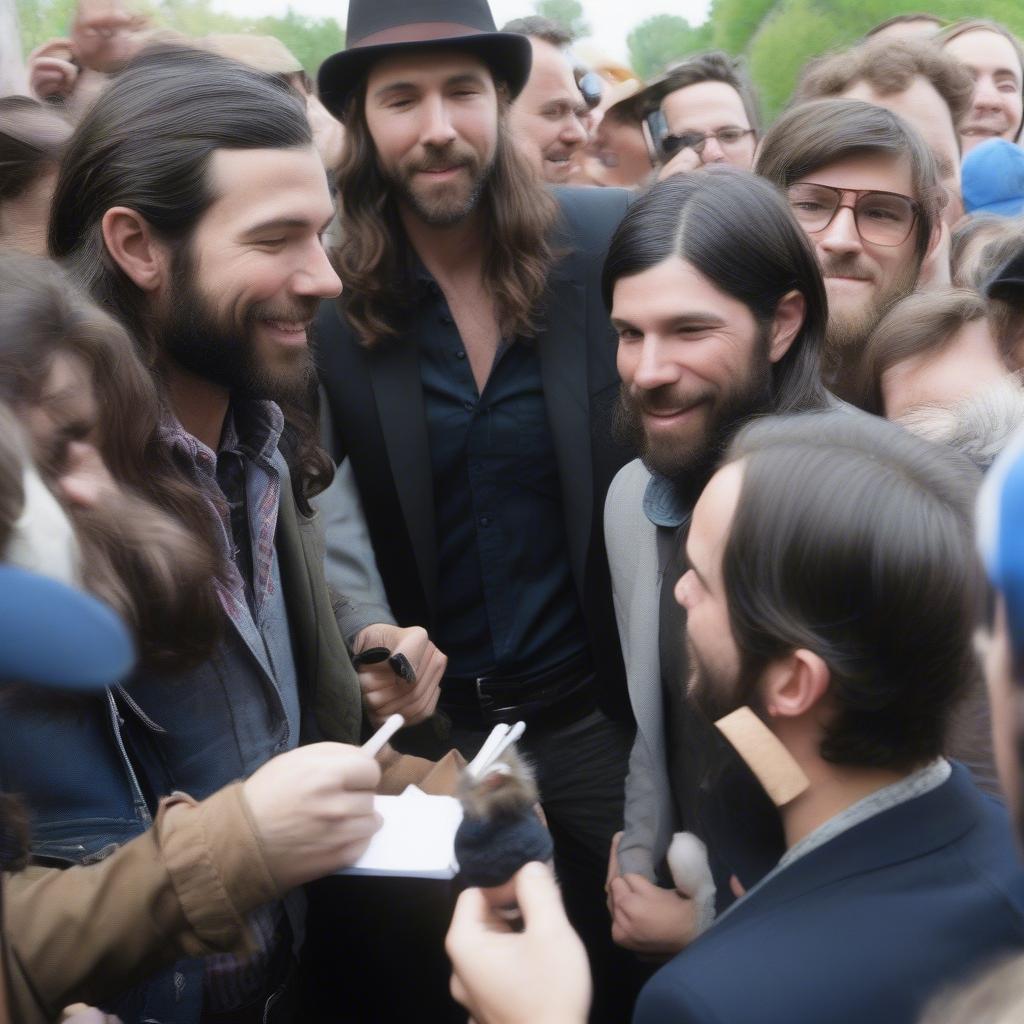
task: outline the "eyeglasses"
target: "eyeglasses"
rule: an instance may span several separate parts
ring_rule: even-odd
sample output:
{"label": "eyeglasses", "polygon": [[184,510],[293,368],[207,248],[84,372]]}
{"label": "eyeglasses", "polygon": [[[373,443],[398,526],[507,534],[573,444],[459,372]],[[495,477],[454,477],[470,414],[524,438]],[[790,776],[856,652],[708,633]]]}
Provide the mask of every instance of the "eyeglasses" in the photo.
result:
{"label": "eyeglasses", "polygon": [[[863,241],[880,246],[896,246],[902,244],[911,233],[922,208],[917,202],[904,195],[885,191],[846,189],[800,181],[790,186],[787,191],[788,201],[796,219],[807,232],[816,233],[824,230],[831,224],[839,209],[848,208],[853,212],[857,231]],[[854,196],[853,204],[845,200],[847,196]]]}
{"label": "eyeglasses", "polygon": [[660,146],[662,158],[666,162],[683,149],[690,148],[701,155],[708,140],[714,138],[725,151],[741,143],[746,136],[754,133],[754,129],[743,129],[737,126],[723,128],[711,133],[687,132],[677,135],[667,135],[662,138]]}

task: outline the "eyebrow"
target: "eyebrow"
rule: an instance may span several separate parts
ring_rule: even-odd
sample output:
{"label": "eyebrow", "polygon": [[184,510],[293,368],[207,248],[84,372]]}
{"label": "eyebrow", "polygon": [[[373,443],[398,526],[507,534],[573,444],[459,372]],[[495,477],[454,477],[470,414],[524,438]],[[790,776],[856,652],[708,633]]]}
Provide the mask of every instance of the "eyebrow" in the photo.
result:
{"label": "eyebrow", "polygon": [[[659,323],[664,324],[669,323],[674,324],[685,323],[689,325],[709,327],[719,327],[725,325],[726,321],[722,318],[710,312],[691,312],[666,316],[659,319]],[[611,323],[617,329],[636,327],[629,321],[612,316]]]}
{"label": "eyebrow", "polygon": [[[269,231],[303,229],[310,227],[312,222],[307,218],[277,217],[257,224],[245,230],[244,235],[249,236]],[[330,215],[318,230],[319,234],[328,229],[334,218],[334,212]]]}
{"label": "eyebrow", "polygon": [[[418,90],[422,87],[415,82],[407,81],[398,81],[385,84],[374,93],[374,99],[380,99],[391,93],[413,90]],[[466,72],[451,77],[445,80],[443,87],[448,88],[453,86],[469,84],[482,85],[484,80],[478,72]]]}

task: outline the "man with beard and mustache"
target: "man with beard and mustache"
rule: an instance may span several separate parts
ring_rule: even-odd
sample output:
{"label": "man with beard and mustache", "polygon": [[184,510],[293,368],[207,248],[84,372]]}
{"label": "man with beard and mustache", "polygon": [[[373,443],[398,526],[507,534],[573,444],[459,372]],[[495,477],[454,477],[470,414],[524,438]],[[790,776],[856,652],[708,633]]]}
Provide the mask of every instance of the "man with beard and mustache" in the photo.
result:
{"label": "man with beard and mustache", "polygon": [[604,268],[603,291],[619,336],[617,365],[622,379],[618,423],[641,457],[621,470],[610,488],[605,509],[605,537],[637,731],[627,781],[624,831],[610,857],[608,890],[615,941],[638,953],[656,957],[674,954],[696,935],[692,905],[667,887],[666,854],[673,832],[690,831],[707,844],[719,911],[731,901],[731,877],[749,887],[775,863],[783,848],[777,817],[749,773],[723,757],[722,742],[685,704],[679,683],[688,675],[684,647],[685,617],[671,595],[686,566],[680,552],[694,502],[713,472],[733,432],[754,415],[822,406],[827,398],[820,384],[820,358],[827,308],[821,278],[810,248],[777,192],[752,174],[727,167],[708,167],[703,174],[670,176],[633,205],[612,241]]}
{"label": "man with beard and mustache", "polygon": [[[415,718],[432,712],[444,661],[418,632],[407,658],[415,680],[355,674],[324,578],[322,540],[308,502],[330,479],[332,467],[307,413],[316,389],[307,335],[318,303],[341,290],[320,240],[335,211],[301,100],[284,82],[209,53],[168,48],[149,52],[129,64],[88,112],[70,141],[56,187],[49,236],[50,250],[95,299],[121,319],[157,381],[164,411],[152,454],[177,468],[180,496],[202,497],[217,568],[206,595],[218,640],[212,654],[173,668],[144,663],[102,709],[100,720],[108,760],[75,766],[96,792],[74,794],[51,832],[78,838],[89,821],[88,846],[54,842],[55,857],[100,856],[151,823],[160,797],[180,790],[200,800],[234,780],[247,778],[278,753],[318,739],[356,744],[382,707],[371,699],[389,691]],[[203,948],[110,1006],[126,1020],[225,1021],[292,1019],[296,948],[303,932],[304,898],[298,890],[263,907],[249,922],[250,956],[203,957]],[[346,784],[355,797],[345,829],[366,839],[378,826],[367,782],[379,772],[363,752],[348,750],[358,768]],[[94,808],[112,772],[128,775],[135,801],[123,821],[114,816],[96,822]],[[181,518],[174,486],[165,486],[163,510]],[[413,779],[391,781],[385,765],[383,788],[395,792]],[[163,637],[172,652],[189,637]],[[383,625],[397,643],[409,632]]]}
{"label": "man with beard and mustache", "polygon": [[[645,985],[632,1024],[805,1022],[915,1024],[932,995],[949,999],[949,987],[1024,946],[1024,876],[1005,806],[979,791],[966,768],[948,757],[947,740],[976,665],[975,632],[987,589],[974,547],[974,507],[979,476],[968,460],[875,417],[835,410],[763,418],[742,428],[697,501],[685,545],[687,571],[675,585],[675,596],[685,609],[693,674],[677,696],[729,736],[731,746],[776,798],[784,851],[774,867]],[[589,983],[549,878],[533,863],[516,878],[526,923],[519,934],[504,930],[474,888],[461,895],[448,940],[454,968],[453,988],[478,1020],[582,1022]],[[1024,475],[1007,467],[986,510],[994,530],[985,546],[993,579],[1010,590],[1020,583],[1019,522]],[[970,1020],[1017,1020],[1020,1013],[986,1017],[987,1001]],[[1012,521],[995,524],[999,510]]]}
{"label": "man with beard and mustache", "polygon": [[[824,276],[829,309],[823,377],[826,385],[837,397],[854,402],[864,343],[887,309],[917,288],[927,262],[940,259],[941,216],[945,195],[932,151],[913,128],[890,110],[857,100],[822,100],[801,104],[782,115],[763,139],[755,170],[785,192],[794,215],[812,242]],[[948,279],[948,267],[944,274],[933,269],[933,277]]]}
{"label": "man with beard and mustache", "polygon": [[[550,189],[534,174],[510,134],[510,106],[530,76],[531,46],[526,36],[498,32],[484,0],[355,0],[349,6],[346,50],[327,59],[318,74],[321,100],[346,126],[346,151],[337,172],[340,231],[335,263],[344,286],[340,301],[324,303],[318,318],[317,360],[333,427],[333,455],[350,461],[390,608],[398,624],[424,626],[449,659],[438,706],[452,722],[451,744],[473,755],[496,722],[526,722],[521,748],[534,764],[571,916],[584,935],[600,981],[595,1016],[619,1021],[628,1015],[629,994],[610,958],[632,962],[610,943],[603,890],[608,843],[621,821],[622,788],[632,732],[600,526],[600,511],[608,484],[628,454],[610,435],[616,385],[614,337],[599,295],[600,259],[630,197],[621,190]],[[382,979],[371,988],[374,1001],[404,997]],[[379,962],[395,957],[391,933],[383,936]],[[324,915],[335,928],[340,909],[323,900]],[[422,734],[423,751],[436,748],[437,738]],[[332,963],[325,962],[325,984],[334,984]],[[406,1017],[430,1015],[410,1005]]]}

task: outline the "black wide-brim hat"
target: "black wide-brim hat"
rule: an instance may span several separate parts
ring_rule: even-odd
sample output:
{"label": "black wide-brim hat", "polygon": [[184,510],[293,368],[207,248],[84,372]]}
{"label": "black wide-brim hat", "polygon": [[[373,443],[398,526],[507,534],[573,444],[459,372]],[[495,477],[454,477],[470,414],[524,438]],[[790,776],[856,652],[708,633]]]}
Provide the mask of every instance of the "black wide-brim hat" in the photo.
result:
{"label": "black wide-brim hat", "polygon": [[498,32],[486,0],[350,0],[345,50],[326,58],[318,71],[318,87],[321,103],[341,120],[346,102],[374,62],[395,51],[421,51],[433,49],[459,49],[478,55],[490,68],[496,80],[505,84],[511,98],[516,97],[528,80],[532,59],[532,50],[528,37],[518,34]]}

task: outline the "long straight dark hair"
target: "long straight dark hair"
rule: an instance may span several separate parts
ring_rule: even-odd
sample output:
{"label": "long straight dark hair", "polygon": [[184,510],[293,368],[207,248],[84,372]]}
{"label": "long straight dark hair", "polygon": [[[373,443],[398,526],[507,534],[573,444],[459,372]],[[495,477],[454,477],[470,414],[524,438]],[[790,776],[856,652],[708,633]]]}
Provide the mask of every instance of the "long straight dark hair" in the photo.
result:
{"label": "long straight dark hair", "polygon": [[[345,287],[340,300],[348,319],[364,344],[370,346],[398,334],[409,311],[411,252],[399,218],[392,185],[384,178],[365,117],[365,84],[349,99],[344,119],[346,134],[344,153],[337,171],[341,240],[334,254],[335,267]],[[485,246],[484,281],[496,303],[502,335],[532,336],[553,257],[551,235],[557,214],[557,202],[518,150],[507,129],[508,102],[502,87],[498,87],[499,133],[494,165],[480,200],[484,211]]]}
{"label": "long straight dark hair", "polygon": [[761,327],[769,325],[782,298],[794,289],[803,295],[806,309],[803,325],[787,352],[772,368],[772,411],[783,412],[821,407],[827,402],[820,369],[827,317],[827,300],[815,255],[780,194],[763,179],[731,167],[711,166],[699,173],[674,175],[655,186],[630,207],[611,241],[601,277],[604,302],[611,309],[615,283],[621,278],[638,274],[675,255],[690,263],[714,285],[747,306]]}
{"label": "long straight dark hair", "polygon": [[[312,134],[300,96],[286,83],[226,58],[182,47],[164,46],[143,53],[118,74],[78,125],[62,163],[51,211],[48,249],[99,304],[119,318],[128,328],[148,369],[159,371],[160,355],[146,298],[109,255],[102,237],[102,218],[108,209],[121,205],[139,213],[155,233],[175,254],[184,252],[201,217],[215,199],[207,170],[217,149],[282,149],[312,146]],[[326,487],[334,472],[329,458],[319,446],[311,394],[310,408],[282,405],[287,424],[281,450],[290,463],[293,490],[300,508],[308,513],[308,498]]]}

